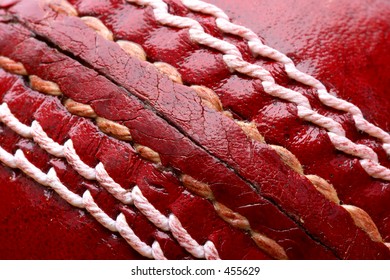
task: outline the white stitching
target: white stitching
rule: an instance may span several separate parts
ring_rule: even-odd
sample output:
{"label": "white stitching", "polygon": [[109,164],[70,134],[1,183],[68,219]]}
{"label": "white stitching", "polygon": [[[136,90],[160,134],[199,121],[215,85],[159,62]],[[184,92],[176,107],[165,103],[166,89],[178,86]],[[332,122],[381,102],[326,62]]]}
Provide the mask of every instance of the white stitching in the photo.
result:
{"label": "white stitching", "polygon": [[85,208],[83,198],[80,196],[72,192],[65,186],[62,183],[59,179],[56,173],[54,168],[51,168],[48,173],[47,175],[48,179],[48,182],[51,188],[57,193],[65,200],[72,205],[79,208]]}
{"label": "white stitching", "polygon": [[[21,150],[17,150],[14,156],[7,152],[0,146],[0,161],[4,163],[4,164],[13,168],[18,168],[39,183],[46,186],[51,187],[66,201],[70,204],[77,207],[86,209],[97,221],[110,230],[114,232],[119,232],[125,239],[131,247],[144,256],[159,259],[165,259],[165,258],[157,241],[154,241],[154,247],[153,252],[156,251],[155,254],[146,255],[144,248],[140,248],[135,245],[139,239],[128,225],[128,224],[118,220],[119,216],[123,215],[121,212],[116,221],[107,216],[95,203],[88,190],[84,192],[83,198],[73,193],[63,185],[59,181],[53,168],[46,174],[44,173],[27,160]],[[132,232],[133,236],[126,235],[127,232]],[[15,164],[8,165],[11,161]]]}
{"label": "white stitching", "polygon": [[168,218],[162,214],[155,208],[151,205],[149,201],[143,196],[141,190],[136,186],[135,186],[132,191],[132,195],[134,200],[134,204],[151,222],[159,228],[165,231],[169,231],[170,229],[169,225]]}
{"label": "white stitching", "polygon": [[[363,145],[359,145],[354,143],[345,137],[345,132],[341,125],[332,119],[324,116],[312,110],[311,106],[308,99],[300,93],[281,86],[276,83],[270,72],[258,65],[249,63],[243,60],[241,54],[234,45],[205,33],[203,29],[198,22],[190,18],[182,17],[169,14],[167,4],[160,0],[127,0],[128,2],[152,7],[156,20],[162,24],[178,28],[189,28],[190,37],[196,42],[218,50],[222,52],[225,63],[231,68],[237,71],[255,78],[259,78],[262,82],[263,87],[266,92],[271,95],[288,101],[297,104],[298,116],[305,120],[313,123],[328,130],[328,135],[330,135],[330,139],[335,148],[346,153],[355,152],[351,155],[363,155],[363,158],[359,160],[363,169],[372,177],[385,180],[390,181],[390,170],[379,163],[378,160],[372,157],[372,153],[376,153],[372,149],[366,146],[362,149]],[[372,164],[367,164],[363,159],[370,158]],[[331,132],[339,137],[332,137]]]}
{"label": "white stitching", "polygon": [[282,53],[262,43],[258,36],[251,30],[243,26],[232,23],[227,15],[219,8],[214,5],[198,0],[182,0],[183,5],[189,9],[198,12],[211,15],[215,17],[217,27],[224,32],[239,36],[247,40],[249,48],[255,56],[258,55],[265,57],[267,57],[284,64],[286,72],[289,77],[303,84],[313,87],[317,90],[320,101],[330,107],[350,113],[353,117],[356,126],[359,130],[363,131],[372,136],[380,139],[384,142],[383,147],[390,156],[390,135],[378,127],[365,120],[361,111],[358,107],[351,103],[336,97],[327,92],[326,87],[317,79],[297,69],[293,61]]}
{"label": "white stitching", "polygon": [[189,252],[193,255],[198,258],[205,258],[205,252],[203,246],[199,245],[188,233],[183,227],[180,222],[175,216],[171,214],[169,217],[169,226],[171,230],[172,234],[173,234],[180,244],[183,244],[183,247]]}
{"label": "white stitching", "polygon": [[95,169],[90,167],[82,161],[76,152],[73,146],[73,141],[70,139],[64,143],[64,155],[69,163],[80,175],[89,180],[96,180],[96,173]]}
{"label": "white stitching", "polygon": [[56,156],[57,157],[64,157],[64,147],[60,145],[47,136],[47,135],[43,130],[39,123],[35,121],[33,121],[31,127],[31,133],[34,140],[34,141],[38,143],[38,145],[51,154]]}
{"label": "white stitching", "polygon": [[110,193],[117,199],[123,203],[124,204],[133,204],[133,200],[131,192],[123,188],[110,177],[105,169],[103,164],[100,161],[95,168],[96,172],[96,178],[99,183]]}
{"label": "white stitching", "polygon": [[32,128],[19,122],[16,118],[10,111],[6,103],[4,103],[0,105],[0,120],[18,134],[24,137],[25,138],[31,138],[32,136],[31,129]]}
{"label": "white stitching", "polygon": [[92,196],[89,191],[90,190],[86,190],[83,194],[83,202],[85,207],[90,214],[100,223],[105,227],[110,230],[114,232],[118,231],[117,230],[115,223],[116,223],[115,220],[114,220],[107,215],[95,202]]}
{"label": "white stitching", "polygon": [[[82,176],[87,179],[96,180],[111,193],[115,198],[119,197],[121,202],[133,203],[155,226],[165,231],[171,230],[178,243],[190,253],[199,258],[209,257],[219,259],[215,246],[208,243],[207,248],[208,254],[205,256],[205,249],[194,240],[187,232],[175,216],[171,214],[169,219],[160,213],[142,194],[141,190],[136,185],[133,189],[131,193],[124,189],[109,176],[102,163],[99,163],[95,168],[91,168],[83,162],[77,154],[75,150],[71,139],[67,140],[63,146],[52,140],[43,130],[38,122],[34,121],[29,134],[38,144],[43,143],[41,147],[54,156],[53,151],[60,157],[65,157],[70,165]],[[89,191],[85,191],[82,198],[68,190],[60,181],[54,169],[51,168],[47,175],[29,161],[21,150],[17,150],[14,157],[0,147],[0,160],[5,164],[13,168],[17,167],[40,184],[51,187],[64,199],[69,203],[77,207],[85,208],[97,221],[110,230],[114,232],[118,231],[117,222],[108,216],[94,201]],[[0,107],[0,121],[7,120],[12,120],[13,130],[17,133],[28,127],[21,123],[12,113],[9,109],[7,104],[3,103]],[[126,235],[126,239],[129,243],[129,238],[135,238],[134,232],[126,226],[120,218],[121,230]],[[145,246],[141,246],[137,240],[132,240],[130,245],[141,250]],[[154,249],[150,247],[150,252],[154,251],[160,258],[162,253],[158,251],[160,246],[155,245]],[[147,251],[142,251],[144,256],[154,256],[150,253],[144,253]],[[33,130],[38,129],[38,134]]]}
{"label": "white stitching", "polygon": [[143,242],[139,238],[129,226],[123,213],[121,213],[117,216],[116,223],[118,231],[125,240],[138,252],[142,255],[149,258],[162,259],[166,259],[162,252],[160,247],[157,241],[154,241],[152,247]]}

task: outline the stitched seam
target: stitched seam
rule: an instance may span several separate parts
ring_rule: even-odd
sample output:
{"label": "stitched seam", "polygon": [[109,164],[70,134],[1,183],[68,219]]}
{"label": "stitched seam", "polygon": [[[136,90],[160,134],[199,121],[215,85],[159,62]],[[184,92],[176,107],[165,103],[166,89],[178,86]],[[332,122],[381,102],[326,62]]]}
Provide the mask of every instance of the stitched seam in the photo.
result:
{"label": "stitched seam", "polygon": [[[51,168],[47,174],[42,171],[27,160],[21,150],[16,151],[15,155],[10,154],[0,146],[0,161],[4,163],[6,166],[19,169],[40,184],[53,189],[61,197],[71,205],[80,208],[84,208],[101,224],[108,229],[114,232],[118,232],[137,252],[146,257],[160,259],[165,259],[157,240],[153,242],[154,248],[150,247],[139,239],[128,225],[123,220],[120,213],[115,221],[109,217],[97,206],[88,190],[85,191],[82,197],[70,191],[59,180],[55,172],[54,168]],[[126,237],[126,232],[132,232],[133,234],[132,238]],[[156,252],[156,248],[160,248],[160,252]]]}
{"label": "stitched seam", "polygon": [[[89,180],[96,180],[111,193],[113,192],[107,186],[107,182],[113,182],[117,188],[120,187],[119,192],[121,196],[116,193],[115,197],[125,204],[132,204],[156,226],[164,231],[170,231],[181,246],[194,256],[198,258],[219,259],[218,253],[214,245],[211,241],[207,241],[208,246],[202,246],[197,243],[182,226],[179,220],[172,213],[167,218],[159,212],[143,195],[140,189],[136,185],[130,193],[121,187],[109,176],[102,163],[100,163],[94,168],[87,166],[79,157],[73,147],[72,139],[67,140],[63,146],[49,138],[37,121],[33,121],[31,127],[26,126],[17,120],[10,111],[6,103],[0,104],[0,121],[7,125],[11,123],[9,127],[19,134],[20,130],[25,132],[21,135],[34,140],[42,148],[50,154],[61,158],[65,158],[70,165],[83,177]],[[72,205],[79,208],[84,208],[98,221],[105,227],[114,232],[118,232],[125,235],[124,237],[128,243],[142,255],[151,258],[161,256],[165,258],[162,253],[158,252],[153,253],[153,248],[139,240],[134,239],[136,235],[130,232],[130,228],[124,220],[118,216],[116,221],[112,219],[94,202],[89,190],[85,191],[82,197],[72,192],[63,185],[58,178],[54,168],[51,168],[47,174],[44,173],[27,160],[21,150],[17,150],[14,157],[0,146],[0,159],[3,163],[12,168],[18,168],[39,183],[52,188],[65,200]]]}
{"label": "stitched seam", "polygon": [[[66,157],[71,162],[73,167],[79,174],[88,179],[93,180],[100,180],[101,185],[107,189],[116,198],[123,202],[135,201],[133,199],[126,196],[127,191],[109,177],[104,176],[107,174],[101,162],[93,169],[82,162],[74,150],[71,139],[62,146],[47,137],[40,126],[36,121],[33,122],[31,128],[21,123],[16,125],[17,119],[11,114],[3,113],[5,105],[1,105],[2,110],[0,116],[1,120],[5,122],[19,134],[32,138],[43,148],[52,154],[61,157]],[[194,193],[202,197],[210,200],[213,204],[217,212],[223,219],[234,227],[246,230],[250,233],[256,244],[262,249],[269,247],[273,245],[279,249],[277,253],[278,258],[287,258],[285,253],[275,241],[251,229],[249,222],[246,218],[215,201],[212,192],[207,185],[199,187],[203,183],[197,182],[187,183],[189,175],[181,175],[187,177],[182,179],[183,184]],[[100,218],[108,227],[114,228],[114,221],[108,217],[108,221],[102,218]],[[37,181],[45,185],[45,181],[38,176]],[[104,217],[104,213],[97,212],[98,217]],[[12,162],[5,160],[11,168],[13,166]],[[87,111],[94,111],[89,105],[81,104],[90,108]],[[308,179],[312,181],[309,176],[318,177],[313,175],[307,175]],[[151,221],[156,225],[156,219]],[[137,245],[130,244],[138,249]],[[38,135],[38,139],[33,135]],[[107,186],[112,184],[111,188]],[[54,84],[52,81],[48,83]],[[333,200],[327,196],[329,200]],[[337,200],[337,194],[335,194]]]}
{"label": "stitched seam", "polygon": [[[297,172],[307,177],[317,189],[319,191],[330,200],[340,205],[349,212],[355,221],[355,213],[350,211],[354,211],[357,209],[362,210],[356,206],[346,205],[347,204],[341,205],[335,189],[321,177],[314,175],[307,175],[303,174],[303,169],[300,163],[295,156],[290,151],[280,146],[268,145],[279,154],[283,162],[284,162]],[[161,72],[167,75],[175,82],[181,83],[181,77],[177,70],[173,66],[167,65],[172,68],[166,74],[158,65],[159,62],[154,64]],[[93,19],[99,22],[99,28],[103,28],[105,30],[100,32],[96,30],[99,34],[110,34],[105,38],[108,40],[114,41],[112,33],[109,30],[99,19],[95,18]],[[214,93],[217,101],[212,102],[211,107],[208,103],[203,105],[208,106],[221,113],[226,114],[226,111],[223,111],[222,105],[217,95]],[[382,242],[382,239],[374,222],[370,217],[370,222],[374,229],[374,238],[378,241]],[[206,191],[202,190],[200,195],[208,198],[215,203],[219,203],[213,200],[213,195],[210,189]],[[246,228],[242,226],[247,224],[250,229],[249,222],[245,217],[240,217],[240,222],[235,224],[236,227]],[[238,123],[248,136],[253,139],[256,138],[245,130],[245,124],[238,122],[240,121],[234,120]],[[254,128],[255,130],[254,135],[259,135],[260,139],[254,139],[260,141],[264,142],[262,135],[261,136],[257,129],[252,127],[252,133]],[[363,167],[370,163],[364,159],[360,161]],[[348,146],[348,143],[344,142],[346,138],[340,140],[341,144]],[[330,137],[337,138],[338,136],[333,133],[328,133]],[[146,53],[140,56],[146,59]],[[362,145],[364,149],[367,147]],[[368,232],[363,227],[362,229]],[[127,42],[123,40],[120,42]]]}
{"label": "stitched seam", "polygon": [[181,0],[184,6],[192,11],[210,15],[216,18],[216,25],[222,32],[238,36],[247,41],[248,46],[254,56],[260,56],[272,59],[283,64],[286,72],[291,79],[316,89],[320,100],[324,104],[329,107],[349,113],[353,116],[356,128],[382,141],[384,150],[390,155],[390,135],[380,128],[368,122],[364,117],[360,109],[352,103],[332,95],[327,91],[325,86],[316,78],[298,70],[292,60],[282,53],[262,43],[262,42],[255,32],[243,26],[232,23],[226,13],[221,9],[214,5],[198,0]]}
{"label": "stitched seam", "polygon": [[281,148],[281,147],[280,146],[280,148]]}
{"label": "stitched seam", "polygon": [[277,84],[271,74],[265,69],[258,65],[249,63],[243,60],[240,52],[234,45],[205,33],[199,22],[190,18],[169,14],[167,4],[161,0],[125,0],[128,2],[144,6],[149,6],[153,8],[154,16],[159,23],[166,26],[180,28],[189,28],[190,38],[197,43],[204,45],[217,50],[223,54],[223,59],[227,66],[236,71],[256,79],[260,79],[266,93],[284,100],[294,103],[297,107],[299,117],[304,120],[326,129],[330,140],[336,149],[350,155],[360,158],[359,161],[362,167],[368,174],[374,178],[390,181],[390,170],[379,163],[377,154],[369,147],[361,144],[356,144],[344,136],[345,132],[341,125],[332,119],[324,116],[316,112],[312,109],[308,99],[300,93],[281,86]]}
{"label": "stitched seam", "polygon": [[[0,120],[5,123],[17,133],[34,139],[35,142],[48,152],[59,157],[65,157],[74,169],[83,177],[90,180],[98,180],[101,185],[116,198],[123,203],[128,203],[133,202],[138,209],[141,204],[142,199],[139,199],[138,205],[134,198],[130,197],[127,191],[114,181],[107,173],[102,163],[97,164],[94,169],[83,163],[75,151],[71,140],[66,141],[62,146],[50,139],[42,129],[38,122],[34,121],[30,127],[19,122],[12,114],[4,104],[0,106]],[[213,194],[208,193],[203,196],[195,192],[199,196],[210,200],[216,210],[224,206],[223,211],[216,211],[221,218],[229,224],[236,228],[248,231],[252,236],[256,244],[256,239],[262,238],[265,242],[259,246],[267,255],[271,252],[263,250],[266,248],[278,247],[279,250],[284,252],[278,254],[282,258],[287,258],[284,250],[275,241],[256,231],[252,230],[249,226],[244,228],[237,225],[240,224],[249,224],[248,220],[219,203],[213,199]],[[148,215],[148,219],[157,226],[165,223],[159,222],[152,215]],[[89,107],[88,111],[94,111],[89,105],[78,103],[84,106]],[[210,252],[210,244],[206,242]],[[237,217],[242,221],[236,222]],[[72,114],[75,112],[67,110]],[[107,134],[106,130],[101,132]],[[189,186],[184,184],[185,187],[189,188]],[[229,217],[235,215],[233,219]],[[97,114],[93,114],[98,118]],[[114,137],[117,135],[109,135]],[[267,247],[265,243],[269,243]],[[188,175],[181,175],[189,177]],[[46,94],[50,94],[48,91]],[[139,209],[144,214],[141,209]]]}
{"label": "stitched seam", "polygon": [[[287,154],[288,153],[287,157],[291,156],[289,155],[294,156],[286,150]],[[269,146],[272,147],[274,150],[275,148],[275,146]],[[278,148],[281,148],[285,150],[284,148],[280,147]],[[282,160],[285,162],[283,159],[283,158],[282,156]],[[309,176],[308,174],[307,176]],[[315,184],[314,183],[314,185],[315,185]],[[329,198],[329,197],[328,196],[328,198]]]}

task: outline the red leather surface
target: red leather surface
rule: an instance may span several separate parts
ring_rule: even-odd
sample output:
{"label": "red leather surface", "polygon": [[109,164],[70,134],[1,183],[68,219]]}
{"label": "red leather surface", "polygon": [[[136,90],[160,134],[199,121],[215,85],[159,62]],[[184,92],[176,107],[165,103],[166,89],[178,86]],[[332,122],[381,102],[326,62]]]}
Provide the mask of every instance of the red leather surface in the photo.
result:
{"label": "red leather surface", "polygon": [[[100,1],[95,6],[88,1],[75,1],[82,15],[97,16],[113,31],[117,39],[125,39],[142,44],[150,61],[165,61],[178,68],[185,83],[205,85],[213,89],[220,97],[225,109],[230,109],[236,117],[256,121],[258,128],[268,143],[284,146],[296,155],[304,167],[306,174],[316,174],[332,183],[343,203],[355,205],[365,209],[373,218],[386,241],[390,235],[389,211],[387,206],[390,202],[390,191],[389,184],[383,181],[374,179],[367,175],[356,158],[336,151],[324,131],[299,119],[297,115],[296,106],[271,97],[264,92],[260,83],[239,75],[231,74],[222,60],[222,55],[208,49],[192,43],[186,30],[178,30],[162,26],[157,23],[150,8],[125,5],[120,1]],[[220,1],[216,3],[230,14],[233,21],[252,28],[269,45],[291,56],[300,69],[319,78],[331,92],[358,105],[369,120],[388,131],[388,122],[390,118],[388,93],[389,61],[389,54],[385,51],[389,43],[388,36],[389,27],[386,16],[389,10],[388,5],[385,1],[376,1],[372,4],[345,1],[319,4],[314,1],[302,1],[294,2],[294,8],[289,8],[289,1],[252,3],[252,0],[239,5],[234,1]],[[376,151],[383,165],[389,167],[390,161],[384,150],[380,146],[379,142],[364,134],[358,132],[350,115],[330,109],[320,104],[315,96],[314,92],[289,80],[280,64],[257,58],[256,62],[262,65],[274,75],[279,83],[301,92],[310,99],[316,110],[341,122],[349,138],[356,142],[368,145]],[[200,21],[208,32],[236,43],[249,61],[253,60],[244,42],[220,33],[210,17],[190,13],[177,1],[172,1],[171,12],[180,15],[188,15]],[[134,17],[123,19],[130,12]],[[262,11],[260,19],[257,11]],[[367,11],[364,7],[371,6]]]}
{"label": "red leather surface", "polygon": [[[154,67],[126,57],[117,45],[99,38],[76,18],[50,15],[40,24],[43,12],[30,1],[22,1],[10,10],[32,30],[53,44],[86,62],[94,71],[57,52],[38,40],[30,38],[30,34],[17,24],[1,24],[0,54],[22,62],[29,73],[58,83],[65,96],[92,106],[98,115],[122,123],[130,129],[134,140],[159,152],[163,164],[210,184],[216,199],[248,218],[253,228],[266,233],[283,247],[290,258],[389,258],[388,249],[382,244],[373,241],[354,224],[348,213],[319,194],[308,180],[289,169],[268,146],[247,140],[245,134],[229,119],[200,105],[200,99],[187,87],[175,84],[158,73]],[[125,39],[141,43],[151,61],[166,61],[178,68],[186,84],[206,85],[215,90],[225,107],[237,117],[256,121],[267,142],[284,146],[297,155],[307,173],[318,174],[333,183],[342,201],[361,207],[369,213],[378,226],[384,240],[388,239],[390,229],[386,207],[390,200],[389,184],[368,177],[356,159],[336,152],[322,130],[308,125],[298,119],[294,106],[268,97],[257,82],[229,72],[219,54],[191,43],[185,30],[177,31],[157,24],[150,10],[117,1],[74,1],[81,15],[96,15],[113,31],[116,39]],[[280,5],[269,5],[261,21],[250,15],[254,6],[248,3],[237,8],[233,1],[220,1],[233,20],[248,26],[265,38],[267,43],[290,55],[301,69],[319,78],[333,91],[358,105],[366,104],[365,96],[376,100],[372,103],[378,111],[361,107],[367,118],[388,130],[388,104],[385,78],[390,73],[384,62],[390,58],[383,50],[387,25],[380,12],[386,5],[378,2],[367,13],[344,3],[339,13],[357,9],[362,13],[347,31],[339,30],[339,23],[331,31],[337,35],[322,43],[337,51],[324,51],[317,46],[328,26],[329,22],[314,16],[315,12],[336,8],[319,6],[301,21],[290,20],[313,4],[299,6],[277,17]],[[83,161],[92,166],[101,160],[115,180],[128,188],[137,184],[148,198],[163,213],[175,213],[189,233],[200,243],[212,240],[223,258],[267,258],[243,232],[233,228],[218,218],[210,203],[185,191],[174,174],[162,173],[140,159],[130,165],[126,175],[120,167],[126,166],[133,151],[126,145],[101,135],[90,122],[67,116],[63,109],[57,112],[56,101],[44,102],[40,94],[33,95],[37,104],[26,111],[15,104],[16,116],[29,124],[34,116],[55,140],[62,142],[68,137],[72,138]],[[95,222],[87,215],[82,217],[87,221],[75,230],[85,234],[59,236],[62,229],[71,227],[70,222],[63,227],[60,218],[79,219],[80,210],[66,211],[53,214],[52,236],[45,245],[16,238],[4,243],[5,258],[138,258],[121,240],[102,228],[98,230],[89,225]],[[157,230],[134,207],[122,207],[93,182],[81,183],[63,161],[52,159],[35,145],[21,140],[4,126],[2,133],[2,145],[8,145],[9,152],[19,148],[33,151],[30,160],[46,171],[53,165],[63,181],[68,180],[75,192],[89,189],[104,211],[114,218],[120,211],[124,212],[129,223],[146,243],[158,240],[169,258],[190,258],[169,235]],[[357,132],[349,115],[329,110],[317,102],[311,91],[288,80],[280,64],[265,61],[259,61],[276,76],[279,83],[301,91],[315,103],[316,108],[342,120],[348,136],[357,142],[368,143],[379,153],[381,162],[388,166],[388,159],[377,141]],[[358,36],[358,29],[352,28],[356,22],[373,20],[381,27],[370,40],[351,39],[352,35]],[[25,218],[40,231],[51,211],[27,205]],[[4,186],[5,196],[25,195],[24,185],[35,185],[17,173],[2,167],[2,182],[8,182],[6,177],[19,176],[23,182],[12,180],[18,192],[11,194]],[[99,231],[95,237],[102,235],[102,245],[93,250],[72,254],[72,249],[93,241],[84,242],[94,230]],[[14,223],[25,227],[27,222],[20,222],[20,212],[10,213],[10,205],[4,204],[6,217],[2,224],[11,229]],[[345,61],[336,60],[332,55],[342,50],[349,51],[348,44],[339,45],[337,39],[347,37],[352,49],[373,49],[370,53],[354,52],[353,60],[347,53],[338,53]],[[214,36],[221,36],[210,17],[190,14],[199,20]],[[57,255],[51,251],[52,245],[59,241],[72,244]],[[171,11],[184,16],[188,12],[176,2],[171,2]],[[235,38],[226,37],[241,47],[249,60],[253,60],[244,43]],[[13,102],[12,94],[4,86],[3,101]],[[356,65],[377,65],[358,72]],[[109,253],[113,245],[122,248],[113,255]],[[66,122],[60,131],[52,124]],[[18,233],[26,238],[31,227]],[[102,76],[107,76],[125,89],[118,87]],[[245,248],[239,255],[234,246]],[[153,110],[145,109],[143,102],[151,105]],[[319,24],[309,24],[315,17]],[[94,137],[86,141],[88,132]],[[197,215],[191,215],[194,208],[198,210]],[[40,195],[31,194],[33,201]],[[55,207],[70,207],[55,203]],[[199,229],[198,224],[209,225]],[[320,207],[307,207],[308,203]],[[30,221],[38,215],[36,223]],[[337,12],[333,21],[339,20]],[[88,52],[97,46],[96,52]],[[39,248],[39,254],[31,254]],[[375,29],[368,24],[367,30]],[[162,185],[165,192],[158,191]],[[124,18],[129,13],[135,16]],[[7,239],[5,233],[0,239]]]}

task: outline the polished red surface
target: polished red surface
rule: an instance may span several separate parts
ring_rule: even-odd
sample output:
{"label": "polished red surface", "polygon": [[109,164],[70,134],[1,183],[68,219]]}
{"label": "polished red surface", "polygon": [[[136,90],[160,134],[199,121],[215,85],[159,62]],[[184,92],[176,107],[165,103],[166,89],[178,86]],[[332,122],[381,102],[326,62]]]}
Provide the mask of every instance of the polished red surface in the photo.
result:
{"label": "polished red surface", "polygon": [[[175,84],[158,73],[154,67],[126,57],[116,44],[98,38],[76,18],[56,16],[49,10],[42,22],[43,10],[30,1],[23,1],[10,10],[34,32],[89,64],[94,71],[55,51],[36,39],[17,24],[1,24],[1,55],[23,62],[28,72],[58,83],[64,95],[92,106],[99,116],[119,121],[130,129],[134,140],[159,152],[163,163],[209,184],[217,200],[248,218],[253,228],[265,233],[284,247],[290,258],[389,258],[389,251],[383,244],[372,242],[366,234],[355,226],[348,213],[319,194],[306,179],[286,167],[274,152],[265,145],[249,141],[231,120],[201,106],[199,98],[186,87]],[[354,158],[336,152],[323,130],[299,121],[294,106],[266,96],[258,82],[229,72],[218,53],[191,43],[187,32],[159,26],[150,10],[119,1],[100,0],[96,1],[73,1],[81,15],[98,16],[113,31],[116,38],[136,41],[142,45],[151,61],[166,61],[178,68],[186,84],[201,84],[213,88],[220,97],[226,109],[231,110],[236,117],[255,121],[267,142],[284,146],[297,155],[307,173],[318,174],[334,184],[342,201],[362,207],[372,216],[386,241],[390,237],[389,214],[386,206],[390,201],[389,184],[369,177]],[[366,12],[352,4],[342,3],[338,9],[330,3],[318,5],[309,1],[298,1],[292,10],[285,1],[257,4],[232,1],[218,1],[234,21],[250,27],[265,39],[266,43],[286,53],[293,58],[299,68],[321,79],[332,92],[361,106],[366,118],[388,130],[390,102],[387,98],[390,56],[385,52],[389,26],[382,11],[389,10],[388,4],[377,2]],[[53,124],[63,122],[65,117],[54,101],[39,105],[43,97],[36,97],[37,105],[24,112],[14,101],[17,118],[25,118],[37,111],[34,115],[55,140],[62,142],[68,137],[72,138],[83,161],[92,166],[102,160],[114,180],[129,188],[137,184],[158,209],[166,214],[172,212],[179,217],[186,229],[198,242],[213,241],[223,258],[267,258],[243,232],[226,225],[215,213],[209,201],[187,194],[174,175],[164,174],[137,158],[137,165],[131,160],[133,152],[127,145],[100,135],[91,123],[71,118],[58,130]],[[34,242],[11,240],[4,252],[16,251],[17,255],[5,254],[5,258],[137,258],[124,242],[101,227],[95,238],[101,235],[107,240],[102,246],[72,255],[73,247],[81,247],[90,229],[82,223],[74,230],[85,234],[60,236],[62,218],[69,220],[79,219],[79,210],[67,213],[58,210],[53,217],[33,205],[24,205],[27,220],[39,230],[46,220],[54,219],[53,234],[43,246],[38,239]],[[149,244],[156,238],[172,258],[189,258],[169,235],[157,230],[134,208],[121,206],[93,182],[84,182],[60,160],[53,159],[34,144],[17,137],[5,127],[1,129],[4,142],[14,152],[17,147],[30,154],[29,159],[46,172],[53,165],[62,179],[78,192],[89,189],[102,208],[113,218],[122,210],[138,235]],[[259,62],[274,75],[279,83],[303,92],[319,110],[341,121],[351,139],[373,146],[384,165],[389,165],[388,159],[377,141],[357,132],[350,116],[324,107],[317,101],[314,92],[289,80],[278,63],[252,58],[243,40],[220,34],[211,17],[190,13],[177,1],[172,1],[170,7],[172,13],[191,16],[199,20],[208,32],[237,44],[247,60]],[[10,213],[12,199],[4,205],[7,215],[2,224],[13,232],[13,225],[27,226],[27,222],[20,222],[20,212]],[[74,243],[57,256],[51,252],[53,242]],[[11,170],[1,167],[4,185],[15,176]],[[12,105],[13,98],[8,96],[4,85],[3,99]],[[113,247],[112,243],[123,248],[115,254],[108,253]],[[235,255],[232,244],[246,249]],[[17,180],[12,180],[18,191],[24,186]],[[23,230],[19,235],[28,236],[29,230]],[[2,188],[6,197],[10,195],[8,189]],[[328,16],[318,17],[325,11],[329,11]],[[152,110],[146,109],[144,103],[152,106]],[[125,171],[117,169],[130,164]],[[0,239],[7,240],[8,231]],[[90,223],[97,223],[85,214]],[[30,221],[39,215],[36,223]],[[209,225],[199,229],[198,224]],[[197,208],[197,215],[190,215]],[[32,255],[39,248],[40,254]],[[113,83],[102,76],[110,77]],[[8,84],[13,78],[7,77]]]}

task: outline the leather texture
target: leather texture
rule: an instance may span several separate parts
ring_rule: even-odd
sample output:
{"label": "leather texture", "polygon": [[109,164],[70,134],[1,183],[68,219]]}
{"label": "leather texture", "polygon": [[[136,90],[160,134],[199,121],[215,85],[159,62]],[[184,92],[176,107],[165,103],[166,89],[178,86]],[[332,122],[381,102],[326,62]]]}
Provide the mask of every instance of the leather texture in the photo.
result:
{"label": "leather texture", "polygon": [[[29,125],[36,119],[50,137],[62,144],[70,138],[81,160],[91,167],[103,162],[108,174],[126,190],[137,185],[148,200],[164,215],[174,214],[189,234],[201,245],[211,240],[222,259],[268,259],[276,257],[254,243],[253,232],[259,232],[276,242],[290,259],[390,259],[389,249],[381,242],[376,242],[355,223],[348,212],[322,195],[306,177],[289,167],[270,145],[283,146],[297,157],[306,174],[318,175],[333,185],[342,203],[359,207],[368,213],[377,227],[384,242],[390,242],[389,212],[390,190],[388,182],[370,177],[361,166],[357,158],[335,150],[325,130],[299,119],[295,105],[267,95],[259,81],[230,71],[224,62],[221,53],[195,43],[190,38],[187,30],[163,26],[157,22],[151,8],[138,6],[121,0],[69,0],[80,16],[97,17],[113,34],[115,40],[128,40],[143,46],[149,62],[165,62],[177,68],[184,85],[174,83],[149,63],[128,57],[118,45],[99,36],[77,17],[60,15],[35,1],[19,1],[14,5],[3,5],[0,27],[0,55],[22,63],[29,74],[57,83],[64,95],[60,98],[46,95],[30,89],[26,78],[1,71],[1,99],[22,123]],[[291,57],[299,69],[321,80],[330,92],[359,106],[367,120],[389,132],[389,95],[390,56],[386,51],[389,44],[389,4],[384,1],[355,1],[322,2],[302,1],[209,1],[225,10],[233,22],[249,27],[268,44]],[[51,190],[39,185],[20,171],[1,165],[1,204],[0,258],[24,259],[133,259],[144,258],[129,247],[121,236],[102,227],[85,211],[70,206]],[[72,191],[80,195],[88,189],[97,204],[113,219],[120,213],[124,214],[129,225],[144,243],[151,245],[156,239],[168,259],[194,259],[192,255],[182,248],[172,233],[157,228],[134,206],[123,205],[95,181],[83,178],[64,160],[50,155],[35,143],[18,135],[5,125],[1,124],[1,146],[12,154],[20,148],[30,161],[46,173],[53,166],[60,180]],[[244,39],[224,34],[218,29],[212,16],[191,12],[178,1],[166,1],[172,14],[194,18],[211,34],[237,46],[246,60],[260,65],[269,70],[279,84],[302,93],[317,111],[340,122],[351,141],[371,147],[378,155],[382,166],[390,167],[390,161],[379,141],[357,130],[351,115],[324,106],[317,98],[314,90],[289,79],[280,63],[252,56]],[[90,105],[98,116],[119,123],[129,129],[132,139],[130,144],[100,132],[95,121],[70,114],[62,104],[66,97]],[[223,106],[235,119],[254,122],[267,144],[251,140],[232,119],[206,107],[193,89],[193,84],[211,88],[219,97]],[[239,227],[222,219],[215,210],[217,201],[248,220],[251,228]],[[183,184],[182,173],[207,184],[212,192],[212,199],[187,190]],[[141,157],[134,149],[134,142],[148,147],[159,153],[162,165],[157,165]]]}

